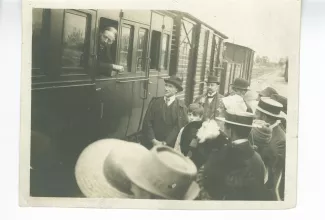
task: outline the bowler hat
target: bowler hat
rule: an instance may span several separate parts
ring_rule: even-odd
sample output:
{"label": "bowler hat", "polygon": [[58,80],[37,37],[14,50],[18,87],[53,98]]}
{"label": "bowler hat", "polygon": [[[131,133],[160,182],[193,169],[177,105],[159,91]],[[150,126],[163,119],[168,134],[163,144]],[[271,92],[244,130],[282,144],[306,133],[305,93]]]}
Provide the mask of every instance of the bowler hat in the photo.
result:
{"label": "bowler hat", "polygon": [[259,111],[271,116],[279,118],[283,118],[284,117],[284,113],[282,112],[283,106],[282,104],[268,97],[262,97],[259,102],[256,108]]}
{"label": "bowler hat", "polygon": [[217,76],[209,75],[206,80],[206,83],[217,83],[219,85],[220,84],[219,80]]}
{"label": "bowler hat", "polygon": [[250,83],[246,80],[242,78],[236,78],[232,84],[230,85],[234,88],[242,90],[248,90],[249,84]]}
{"label": "bowler hat", "polygon": [[254,118],[254,114],[247,112],[242,112],[244,111],[238,112],[226,110],[225,112],[225,116],[224,118],[218,117],[216,117],[216,119],[224,122],[227,123],[240,126],[249,127],[253,127],[252,125]]}
{"label": "bowler hat", "polygon": [[263,90],[258,92],[260,96],[261,95],[263,97],[270,97],[275,94],[278,94],[276,90],[275,89],[271,87],[268,87]]}
{"label": "bowler hat", "polygon": [[114,139],[103,139],[93,143],[83,150],[79,157],[75,167],[75,175],[77,183],[82,193],[89,198],[133,198],[133,195],[130,190],[131,188],[131,183],[124,172],[125,167],[131,166],[143,157],[143,155],[150,152],[146,148],[138,144]]}
{"label": "bowler hat", "polygon": [[179,78],[175,76],[171,76],[163,81],[167,82],[165,83],[169,83],[175,86],[177,86],[175,87],[179,90],[177,91],[183,91],[182,84],[182,80]]}
{"label": "bowler hat", "polygon": [[163,146],[156,146],[150,150],[150,154],[149,154],[136,164],[126,170],[126,174],[133,183],[139,187],[153,194],[167,199],[176,200],[194,200],[198,195],[200,190],[198,185],[195,181],[197,169],[193,162],[188,158],[187,158],[180,153],[169,147]]}

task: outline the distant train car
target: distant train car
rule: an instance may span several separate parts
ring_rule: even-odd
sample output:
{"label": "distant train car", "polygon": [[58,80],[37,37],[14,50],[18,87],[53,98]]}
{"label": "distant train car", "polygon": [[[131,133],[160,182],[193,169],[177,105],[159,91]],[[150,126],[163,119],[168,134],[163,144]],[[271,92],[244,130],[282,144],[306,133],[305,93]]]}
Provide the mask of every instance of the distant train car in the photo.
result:
{"label": "distant train car", "polygon": [[[170,75],[177,75],[183,80],[184,92],[178,95],[188,104],[198,95],[204,93],[204,78],[209,74],[220,74],[222,59],[223,42],[227,37],[198,19],[186,13],[174,11],[127,10],[43,9],[33,9],[32,40],[32,95],[31,128],[32,132],[31,143],[31,196],[75,196],[79,194],[74,177],[74,168],[78,155],[89,144],[99,139],[106,138],[116,138],[137,141],[141,130],[143,118],[151,98],[164,95],[164,79]],[[99,75],[96,70],[98,61],[97,56],[100,30],[107,26],[115,27],[117,31],[117,41],[112,45],[115,63],[124,66],[125,72],[111,76]]]}
{"label": "distant train car", "polygon": [[224,60],[223,67],[223,73],[221,77],[220,93],[225,94],[229,93],[230,84],[234,81],[234,79],[239,77],[248,80],[250,83],[254,60],[254,51],[250,48],[240,45],[228,42],[225,42]]}

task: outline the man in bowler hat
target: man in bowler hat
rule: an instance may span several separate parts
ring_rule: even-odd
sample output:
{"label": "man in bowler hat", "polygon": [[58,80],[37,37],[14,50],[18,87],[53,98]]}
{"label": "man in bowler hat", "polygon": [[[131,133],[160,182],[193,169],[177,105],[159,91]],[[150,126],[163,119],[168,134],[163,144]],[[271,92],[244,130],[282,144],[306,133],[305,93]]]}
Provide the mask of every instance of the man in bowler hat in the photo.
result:
{"label": "man in bowler hat", "polygon": [[207,80],[206,81],[207,89],[207,93],[200,96],[196,98],[194,102],[197,103],[201,104],[203,106],[204,110],[203,120],[211,119],[215,119],[215,117],[219,116],[222,111],[222,105],[223,107],[222,100],[220,100],[224,97],[218,93],[220,83],[217,77],[215,76],[208,76]]}
{"label": "man in bowler hat", "polygon": [[[247,93],[249,85],[249,82],[246,80],[242,78],[236,78],[231,86],[232,91],[231,92],[229,96],[224,98],[223,100],[224,106],[225,104],[224,109],[231,110],[235,109],[238,110],[238,109],[249,112],[253,112],[252,108],[246,102],[244,98],[246,93]],[[231,103],[228,104],[227,100],[232,100]]]}
{"label": "man in bowler hat", "polygon": [[188,123],[187,112],[187,108],[184,102],[176,98],[176,94],[184,89],[181,86],[182,82],[177,76],[172,76],[165,80],[165,95],[162,97],[154,97],[151,101],[147,110],[146,114],[144,118],[142,132],[142,144],[150,149],[154,146],[159,145],[166,145],[170,147],[174,147],[178,134],[182,128]]}

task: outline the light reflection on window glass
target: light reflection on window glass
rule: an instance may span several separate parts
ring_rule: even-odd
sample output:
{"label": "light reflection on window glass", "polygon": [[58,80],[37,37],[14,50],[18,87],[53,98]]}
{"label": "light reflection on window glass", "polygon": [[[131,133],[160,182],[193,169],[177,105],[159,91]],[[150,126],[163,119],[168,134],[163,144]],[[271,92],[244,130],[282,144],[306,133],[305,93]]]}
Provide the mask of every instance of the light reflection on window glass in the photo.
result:
{"label": "light reflection on window glass", "polygon": [[169,36],[168,34],[164,34],[163,36],[162,43],[161,53],[160,60],[160,69],[162,69],[166,70],[168,66],[168,60],[169,40]]}
{"label": "light reflection on window glass", "polygon": [[87,17],[82,15],[66,12],[64,20],[63,40],[62,67],[83,67],[85,64],[85,53],[84,55],[85,47],[85,43],[87,23]]}
{"label": "light reflection on window glass", "polygon": [[121,48],[120,57],[120,65],[124,66],[125,69],[129,72],[131,72],[132,55],[132,51],[133,33],[133,27],[129,25],[123,25],[122,30]]}
{"label": "light reflection on window glass", "polygon": [[148,36],[148,30],[146,29],[141,28],[139,31],[138,43],[137,54],[137,71],[145,71],[146,65],[147,46]]}

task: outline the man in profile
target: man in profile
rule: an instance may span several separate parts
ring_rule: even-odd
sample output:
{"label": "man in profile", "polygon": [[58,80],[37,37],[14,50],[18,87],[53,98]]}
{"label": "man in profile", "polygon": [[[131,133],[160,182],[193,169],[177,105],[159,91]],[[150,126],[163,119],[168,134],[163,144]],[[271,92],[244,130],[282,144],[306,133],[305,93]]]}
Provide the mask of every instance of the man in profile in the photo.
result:
{"label": "man in profile", "polygon": [[97,51],[98,59],[98,74],[100,75],[111,76],[112,74],[112,70],[114,70],[118,72],[123,72],[125,67],[114,64],[114,60],[113,55],[112,46],[116,39],[117,31],[115,28],[111,27],[106,27],[100,31],[99,41],[98,52]]}

